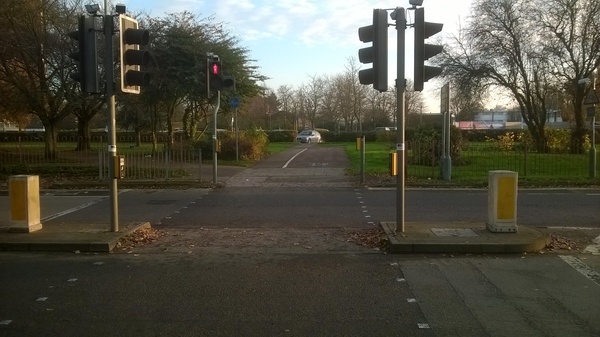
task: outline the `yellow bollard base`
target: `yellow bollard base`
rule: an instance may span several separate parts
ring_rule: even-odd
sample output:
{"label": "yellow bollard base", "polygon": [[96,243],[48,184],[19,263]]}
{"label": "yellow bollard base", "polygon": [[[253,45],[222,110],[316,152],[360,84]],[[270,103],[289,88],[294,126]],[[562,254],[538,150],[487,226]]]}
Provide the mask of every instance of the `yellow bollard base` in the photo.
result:
{"label": "yellow bollard base", "polygon": [[40,223],[36,224],[31,224],[27,226],[13,226],[8,228],[8,231],[12,233],[30,233],[42,229],[42,225],[43,224]]}
{"label": "yellow bollard base", "polygon": [[490,232],[507,233],[516,233],[518,230],[518,226],[514,224],[504,224],[506,225],[495,223],[496,224],[486,223],[486,227]]}

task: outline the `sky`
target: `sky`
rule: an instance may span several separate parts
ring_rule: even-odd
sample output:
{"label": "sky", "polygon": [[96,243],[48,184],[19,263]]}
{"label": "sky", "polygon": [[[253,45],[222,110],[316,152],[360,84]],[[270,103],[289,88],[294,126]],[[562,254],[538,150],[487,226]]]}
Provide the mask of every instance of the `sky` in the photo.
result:
{"label": "sky", "polygon": [[[311,76],[343,74],[351,56],[365,69],[370,68],[370,64],[360,64],[358,60],[358,50],[372,44],[359,41],[357,28],[372,24],[372,9],[377,8],[392,9],[399,7],[410,8],[409,0],[393,1],[367,0],[150,0],[112,0],[127,5],[127,13],[146,12],[155,17],[186,10],[202,18],[214,16],[216,22],[223,22],[232,35],[239,38],[239,46],[248,49],[250,58],[255,60],[261,74],[270,78],[263,83],[275,92],[282,84],[296,88],[309,82]],[[456,33],[460,23],[464,25],[468,17],[471,0],[423,0],[426,21],[444,24],[441,37]],[[389,48],[388,82],[392,91],[396,75],[397,37],[395,27],[390,27],[388,32]],[[443,83],[431,80],[425,84],[424,95],[429,112],[439,112],[439,89]],[[413,29],[406,29],[405,78],[413,79]],[[408,11],[407,20],[412,24],[414,12]],[[387,23],[396,23],[390,19]]]}

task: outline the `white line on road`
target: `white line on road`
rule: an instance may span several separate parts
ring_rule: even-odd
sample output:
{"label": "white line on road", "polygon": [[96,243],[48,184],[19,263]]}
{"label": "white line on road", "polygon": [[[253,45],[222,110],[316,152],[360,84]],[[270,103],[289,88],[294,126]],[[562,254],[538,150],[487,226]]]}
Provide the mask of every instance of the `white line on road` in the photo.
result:
{"label": "white line on road", "polygon": [[284,166],[281,168],[287,168],[288,165],[299,155],[308,149],[309,148],[306,148],[302,150],[296,154],[286,162]]}
{"label": "white line on road", "polygon": [[600,286],[600,274],[586,264],[578,258],[574,256],[568,255],[559,255],[560,258],[571,266],[580,273]]}
{"label": "white line on road", "polygon": [[99,202],[108,198],[109,197],[103,197],[88,203],[60,212],[46,217],[40,220],[43,222],[49,221],[67,214],[83,209]]}
{"label": "white line on road", "polygon": [[600,255],[600,235],[593,240],[593,244],[586,247],[583,252],[586,253],[590,253],[594,255]]}

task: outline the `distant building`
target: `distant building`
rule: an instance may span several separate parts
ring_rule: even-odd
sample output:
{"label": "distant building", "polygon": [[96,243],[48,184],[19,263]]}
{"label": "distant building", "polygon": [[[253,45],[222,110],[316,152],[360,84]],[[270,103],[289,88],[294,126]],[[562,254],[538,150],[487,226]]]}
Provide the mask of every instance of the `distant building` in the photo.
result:
{"label": "distant building", "polygon": [[[526,124],[522,122],[522,117],[519,110],[501,109],[497,108],[495,109],[485,110],[477,113],[472,121],[461,121],[455,122],[455,126],[461,129],[523,129],[527,128]],[[563,128],[565,124],[563,121],[559,110],[549,110],[547,113],[546,125],[551,128]]]}

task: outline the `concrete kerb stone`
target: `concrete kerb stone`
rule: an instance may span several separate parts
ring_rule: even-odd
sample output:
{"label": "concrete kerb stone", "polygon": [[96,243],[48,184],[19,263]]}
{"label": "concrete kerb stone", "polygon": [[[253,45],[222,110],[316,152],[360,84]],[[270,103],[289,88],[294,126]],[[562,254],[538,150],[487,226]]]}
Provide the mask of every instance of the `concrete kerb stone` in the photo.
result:
{"label": "concrete kerb stone", "polygon": [[[533,252],[541,250],[550,242],[549,236],[535,229],[519,226],[519,233],[493,233],[480,230],[482,226],[468,225],[458,225],[467,228],[471,227],[474,231],[479,233],[479,237],[436,237],[430,229],[445,225],[441,224],[419,224],[417,229],[413,228],[401,233],[394,233],[394,222],[381,222],[380,225],[388,238],[389,245],[387,250],[391,253],[463,253],[486,254],[497,254]],[[451,227],[458,227],[454,223]],[[403,236],[398,240],[398,235]]]}
{"label": "concrete kerb stone", "polygon": [[[69,251],[92,252],[111,252],[116,246],[119,240],[142,228],[151,228],[150,222],[140,222],[138,223],[130,223],[121,227],[121,231],[117,232],[106,232],[96,235],[100,236],[91,240],[89,235],[85,233],[72,232],[68,233],[60,232],[49,234],[43,238],[29,237],[29,239],[16,242],[9,242],[5,241],[0,243],[0,251]],[[61,236],[68,236],[68,239],[62,239]]]}

